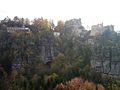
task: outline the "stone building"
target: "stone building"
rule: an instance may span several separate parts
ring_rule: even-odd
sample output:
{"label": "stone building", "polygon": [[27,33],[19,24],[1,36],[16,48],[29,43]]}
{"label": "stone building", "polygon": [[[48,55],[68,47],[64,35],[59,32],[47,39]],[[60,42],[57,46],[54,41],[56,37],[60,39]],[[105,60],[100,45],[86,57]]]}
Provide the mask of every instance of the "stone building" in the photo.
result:
{"label": "stone building", "polygon": [[21,27],[7,27],[7,32],[12,33],[20,33],[21,32],[26,33],[30,33],[30,29],[29,28]]}
{"label": "stone building", "polygon": [[55,37],[59,37],[60,36],[60,32],[58,31],[54,31],[54,35]]}
{"label": "stone building", "polygon": [[104,31],[103,27],[103,23],[95,25],[94,24],[91,28],[91,31],[90,36],[96,36],[102,34]]}
{"label": "stone building", "polygon": [[70,36],[77,36],[75,37],[80,36],[80,33],[84,30],[85,30],[83,26],[82,27],[81,19],[72,19],[70,20],[65,22],[65,24],[63,32],[64,35],[69,37]]}
{"label": "stone building", "polygon": [[91,28],[91,31],[90,36],[93,36],[102,35],[104,31],[108,30],[113,31],[114,31],[114,26],[112,25],[103,26],[103,23],[95,25],[94,24]]}
{"label": "stone building", "polygon": [[114,31],[114,26],[112,25],[106,25],[108,26],[104,26],[104,31],[108,30],[113,31]]}

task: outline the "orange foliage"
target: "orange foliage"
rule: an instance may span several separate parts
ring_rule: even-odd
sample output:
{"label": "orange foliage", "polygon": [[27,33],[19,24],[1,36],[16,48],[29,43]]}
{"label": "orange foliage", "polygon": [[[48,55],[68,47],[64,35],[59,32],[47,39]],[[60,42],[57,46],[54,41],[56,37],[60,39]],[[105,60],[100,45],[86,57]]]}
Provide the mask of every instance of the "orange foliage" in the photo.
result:
{"label": "orange foliage", "polygon": [[105,90],[105,88],[101,85],[99,83],[98,88],[98,90]]}
{"label": "orange foliage", "polygon": [[[64,84],[62,83],[58,84],[55,89],[56,90],[96,90],[96,86],[97,87],[93,82],[85,81],[84,82],[81,78],[77,77],[73,79],[72,79]],[[98,90],[105,90],[103,86],[102,85],[98,85]]]}
{"label": "orange foliage", "polygon": [[94,83],[87,81],[85,81],[84,84],[84,88],[88,90],[96,90],[96,85]]}
{"label": "orange foliage", "polygon": [[62,83],[61,83],[57,85],[56,88],[58,90],[65,90],[65,85]]}

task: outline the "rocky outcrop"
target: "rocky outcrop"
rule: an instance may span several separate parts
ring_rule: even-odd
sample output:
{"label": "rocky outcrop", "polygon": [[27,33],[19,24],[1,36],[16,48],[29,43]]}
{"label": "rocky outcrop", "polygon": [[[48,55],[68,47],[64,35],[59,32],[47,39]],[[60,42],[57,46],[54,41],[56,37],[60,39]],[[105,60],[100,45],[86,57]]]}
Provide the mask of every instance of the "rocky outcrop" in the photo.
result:
{"label": "rocky outcrop", "polygon": [[85,30],[83,26],[82,27],[81,19],[72,19],[70,20],[65,22],[64,31],[63,29],[63,34],[68,37],[75,36],[80,36],[80,33],[84,30]]}
{"label": "rocky outcrop", "polygon": [[93,68],[98,72],[99,72],[110,75],[118,77],[120,77],[120,55],[119,57],[120,53],[120,47],[116,46],[111,47],[107,46],[104,47],[94,48],[92,50],[91,64],[92,68]]}

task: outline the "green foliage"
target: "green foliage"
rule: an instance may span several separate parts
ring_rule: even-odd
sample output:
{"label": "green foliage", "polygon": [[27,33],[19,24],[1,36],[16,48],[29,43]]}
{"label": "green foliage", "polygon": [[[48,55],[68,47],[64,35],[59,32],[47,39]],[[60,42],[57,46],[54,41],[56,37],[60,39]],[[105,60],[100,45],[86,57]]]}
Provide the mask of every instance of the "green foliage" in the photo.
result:
{"label": "green foliage", "polygon": [[[97,84],[102,84],[109,90],[113,90],[113,88],[118,88],[118,90],[120,86],[119,81],[115,82],[116,81],[110,78],[103,78],[102,75],[91,70],[90,61],[91,57],[91,53],[90,46],[84,42],[79,39],[81,38],[77,37],[68,37],[70,38],[61,35],[60,37],[56,38],[54,37],[53,33],[54,31],[52,30],[54,26],[52,22],[48,21],[47,19],[39,18],[33,20],[32,25],[29,24],[29,20],[22,18],[15,17],[13,20],[9,19],[7,23],[4,19],[0,24],[0,59],[0,90],[53,90],[53,89],[57,84],[62,82],[64,83],[69,80],[77,76],[80,76],[85,80],[91,81]],[[105,31],[102,37],[97,37],[99,41],[95,41],[99,44],[97,48],[100,48],[101,44],[106,45],[114,45],[114,43],[117,43],[116,37],[116,33],[110,32],[106,32]],[[52,44],[54,47],[54,58],[52,62],[48,64],[44,64],[44,62],[42,56],[42,46],[48,47],[50,45],[46,45],[46,42]],[[31,29],[31,33],[10,33],[6,32],[6,28],[9,27],[21,27],[23,24]],[[64,23],[61,21],[59,21],[58,24],[55,29],[56,31],[60,31],[61,33],[64,28]],[[114,39],[111,40],[111,36],[114,36]],[[14,63],[15,64],[17,65],[13,67]]]}

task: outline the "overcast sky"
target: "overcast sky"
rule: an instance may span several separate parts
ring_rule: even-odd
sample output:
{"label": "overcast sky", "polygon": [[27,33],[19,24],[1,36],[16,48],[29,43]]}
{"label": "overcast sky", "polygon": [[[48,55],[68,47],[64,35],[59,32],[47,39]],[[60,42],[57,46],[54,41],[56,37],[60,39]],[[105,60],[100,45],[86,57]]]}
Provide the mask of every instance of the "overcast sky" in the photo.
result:
{"label": "overcast sky", "polygon": [[0,19],[2,19],[8,16],[11,18],[15,17],[13,16],[25,17],[23,18],[29,17],[27,18],[32,19],[36,17],[41,17],[49,19],[53,19],[54,23],[55,22],[59,20],[64,20],[62,21],[68,20],[74,18],[81,18],[84,26],[87,27],[87,24],[90,28],[90,26],[95,24],[102,23],[102,21],[104,25],[108,25],[112,24],[115,25],[115,29],[118,30],[120,30],[120,0],[0,0]]}

